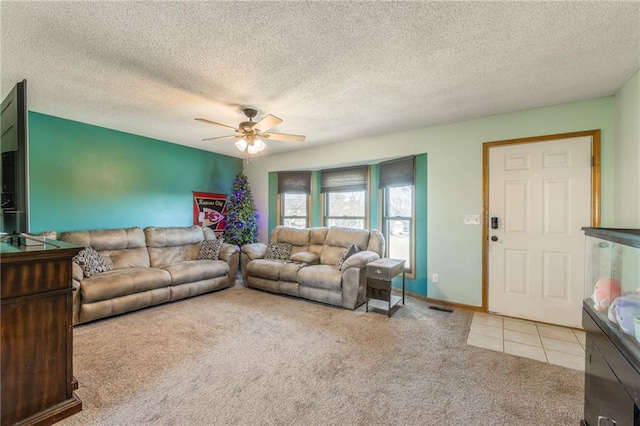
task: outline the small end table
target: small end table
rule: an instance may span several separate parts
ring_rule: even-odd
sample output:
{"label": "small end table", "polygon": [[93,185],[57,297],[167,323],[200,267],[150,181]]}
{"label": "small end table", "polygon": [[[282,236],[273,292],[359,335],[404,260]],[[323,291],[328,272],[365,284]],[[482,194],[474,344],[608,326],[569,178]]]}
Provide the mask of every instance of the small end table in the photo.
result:
{"label": "small end table", "polygon": [[[385,258],[383,258],[367,264],[366,271],[367,288],[366,293],[366,312],[369,312],[369,305],[374,308],[386,311],[390,318],[392,309],[400,300],[404,306],[405,302],[405,260]],[[402,297],[396,296],[391,294],[392,284],[392,279],[402,272]]]}

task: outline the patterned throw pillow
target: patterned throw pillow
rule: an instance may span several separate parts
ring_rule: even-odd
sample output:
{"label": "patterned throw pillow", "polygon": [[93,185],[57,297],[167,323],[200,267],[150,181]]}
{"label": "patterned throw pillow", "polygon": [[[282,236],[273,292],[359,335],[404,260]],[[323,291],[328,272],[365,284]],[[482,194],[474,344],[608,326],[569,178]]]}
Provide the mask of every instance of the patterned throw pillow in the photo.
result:
{"label": "patterned throw pillow", "polygon": [[341,269],[343,264],[347,259],[358,251],[357,245],[353,244],[346,249],[345,249],[340,259],[337,264],[338,268]]}
{"label": "patterned throw pillow", "polygon": [[264,258],[266,259],[289,260],[292,247],[290,243],[272,243],[268,245]]}
{"label": "patterned throw pillow", "polygon": [[218,260],[218,255],[223,242],[223,239],[215,239],[211,240],[207,240],[203,241],[199,251],[198,258],[200,260],[204,259],[213,260]]}
{"label": "patterned throw pillow", "polygon": [[89,278],[99,273],[107,272],[113,269],[113,265],[109,262],[91,247],[87,247],[80,251],[72,260],[78,264],[82,269],[85,277]]}

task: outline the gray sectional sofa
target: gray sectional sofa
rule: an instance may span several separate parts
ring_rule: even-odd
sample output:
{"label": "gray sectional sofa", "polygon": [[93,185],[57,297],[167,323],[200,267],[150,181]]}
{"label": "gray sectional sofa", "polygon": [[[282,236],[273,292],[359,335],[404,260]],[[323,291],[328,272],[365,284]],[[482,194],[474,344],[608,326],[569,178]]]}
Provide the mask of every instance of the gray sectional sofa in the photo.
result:
{"label": "gray sectional sofa", "polygon": [[[291,245],[290,257],[286,259],[265,258],[269,245],[261,243],[256,243],[242,246],[241,254],[242,280],[246,286],[308,299],[350,309],[354,309],[364,303],[366,294],[365,270],[366,264],[383,256],[385,245],[384,236],[377,230],[367,230],[338,227],[294,228],[277,226],[270,235],[269,244],[286,243]],[[357,251],[338,266],[344,253],[353,244],[357,245]]]}
{"label": "gray sectional sofa", "polygon": [[209,228],[191,227],[150,227],[143,229],[138,227],[100,230],[65,232],[60,235],[60,239],[81,246],[94,248],[110,266],[112,270],[87,277],[78,264],[73,263],[73,283],[74,287],[73,312],[74,324],[78,324],[233,286],[235,282],[240,254],[239,247],[222,243],[217,260],[197,259],[202,241],[215,239],[215,234]]}

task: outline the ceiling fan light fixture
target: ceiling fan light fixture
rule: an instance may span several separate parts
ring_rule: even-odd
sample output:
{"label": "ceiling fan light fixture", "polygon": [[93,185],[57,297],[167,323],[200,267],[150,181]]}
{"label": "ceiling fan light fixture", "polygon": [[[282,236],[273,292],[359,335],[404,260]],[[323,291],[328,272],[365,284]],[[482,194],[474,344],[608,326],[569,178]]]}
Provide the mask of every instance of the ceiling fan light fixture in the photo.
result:
{"label": "ceiling fan light fixture", "polygon": [[241,122],[237,128],[224,124],[201,118],[195,120],[210,124],[234,130],[235,134],[201,139],[205,141],[223,139],[236,139],[235,144],[236,148],[241,152],[246,153],[247,161],[250,161],[250,156],[258,153],[266,149],[266,143],[264,139],[278,140],[290,142],[304,142],[305,137],[301,135],[295,135],[291,134],[266,132],[278,125],[282,122],[282,119],[270,114],[267,115],[257,122],[252,120],[257,114],[257,110],[250,108],[246,108],[242,111],[249,120]]}
{"label": "ceiling fan light fixture", "polygon": [[265,149],[266,145],[265,142],[260,139],[256,139],[253,144],[253,145],[258,152],[260,152]]}
{"label": "ceiling fan light fixture", "polygon": [[247,150],[248,145],[247,141],[245,139],[241,138],[242,139],[238,139],[235,143],[235,145],[240,151],[244,152],[246,148]]}

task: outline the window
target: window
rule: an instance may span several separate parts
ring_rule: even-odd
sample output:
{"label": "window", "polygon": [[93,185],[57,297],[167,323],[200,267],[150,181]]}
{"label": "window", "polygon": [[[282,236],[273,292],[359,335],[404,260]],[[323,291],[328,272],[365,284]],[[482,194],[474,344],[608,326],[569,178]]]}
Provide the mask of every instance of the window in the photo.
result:
{"label": "window", "polygon": [[281,225],[300,228],[307,228],[308,220],[308,194],[284,193],[279,196],[281,196]]}
{"label": "window", "polygon": [[380,164],[380,172],[379,187],[382,191],[382,227],[386,242],[386,257],[406,260],[405,266],[408,273],[413,273],[414,258],[413,251],[415,237],[413,227],[414,196],[414,156],[385,162]]}
{"label": "window", "polygon": [[309,217],[310,172],[278,172],[278,191],[279,209],[280,213],[279,218],[279,224],[286,226],[301,228],[308,227]]}
{"label": "window", "polygon": [[324,197],[323,222],[325,226],[339,226],[363,229],[367,227],[367,190],[368,166],[360,166],[340,169],[322,170],[321,175],[321,191]]}
{"label": "window", "polygon": [[324,222],[325,226],[338,226],[364,229],[366,224],[365,207],[365,191],[354,191],[350,192],[334,192],[325,194]]}

